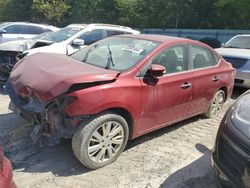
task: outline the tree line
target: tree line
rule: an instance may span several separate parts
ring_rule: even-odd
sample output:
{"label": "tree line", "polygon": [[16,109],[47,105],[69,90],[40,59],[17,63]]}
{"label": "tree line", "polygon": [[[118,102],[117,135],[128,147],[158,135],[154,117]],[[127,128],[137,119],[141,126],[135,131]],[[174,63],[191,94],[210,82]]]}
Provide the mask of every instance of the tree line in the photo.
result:
{"label": "tree line", "polygon": [[61,27],[71,23],[109,23],[129,26],[135,28],[168,28],[195,29],[199,28],[206,29],[250,29],[250,13],[250,3],[246,0],[0,0],[0,22],[9,21],[23,21],[43,23],[55,25]]}

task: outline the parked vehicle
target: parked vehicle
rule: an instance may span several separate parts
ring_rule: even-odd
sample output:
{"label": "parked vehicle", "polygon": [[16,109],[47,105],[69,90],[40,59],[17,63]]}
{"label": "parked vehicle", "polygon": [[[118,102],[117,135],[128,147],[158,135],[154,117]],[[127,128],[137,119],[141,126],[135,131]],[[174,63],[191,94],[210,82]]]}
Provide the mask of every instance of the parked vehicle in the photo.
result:
{"label": "parked vehicle", "polygon": [[250,35],[237,35],[227,42],[223,47],[216,50],[217,52],[221,54],[226,61],[230,62],[235,69],[236,69],[235,86],[250,88]]}
{"label": "parked vehicle", "polygon": [[214,169],[216,175],[222,184],[232,187],[239,188],[249,188],[250,186],[250,128],[250,118],[249,114],[250,108],[250,90],[238,98],[238,99],[229,109],[221,122],[217,136],[216,141],[215,147],[212,153],[212,165]]}
{"label": "parked vehicle", "polygon": [[39,34],[46,32],[56,31],[60,29],[59,28],[52,26],[39,24],[22,22],[5,22],[0,24],[0,43],[3,43],[9,41],[23,39],[31,38]]}
{"label": "parked vehicle", "polygon": [[232,94],[234,70],[230,63],[225,62],[213,49],[202,43],[186,39],[172,37],[152,35],[122,35],[104,39],[81,50],[69,57],[56,54],[46,54],[38,53],[24,58],[16,64],[11,74],[10,79],[5,88],[12,101],[11,109],[25,117],[36,125],[32,137],[35,142],[52,145],[58,143],[61,138],[72,138],[73,153],[82,164],[91,169],[99,168],[114,162],[125,148],[127,141],[152,131],[199,114],[204,114],[208,117],[215,118],[220,111],[224,102]]}
{"label": "parked vehicle", "polygon": [[51,41],[43,40],[43,39],[45,36],[50,34],[50,32],[46,32],[48,33],[44,33],[32,38],[33,39],[27,39],[11,41],[0,44],[0,84],[3,84],[8,80],[10,72],[17,61],[18,60],[17,56],[21,54],[24,51],[28,49],[43,46],[52,44],[51,43]]}
{"label": "parked vehicle", "polygon": [[4,157],[3,149],[0,145],[0,188],[16,188],[16,186],[13,180],[13,177],[11,163],[6,157]]}
{"label": "parked vehicle", "polygon": [[56,32],[48,33],[43,34],[32,39],[31,40],[13,41],[2,44],[0,44],[0,83],[5,83],[9,76],[9,74],[17,60],[16,57],[18,54],[18,58],[23,58],[23,56],[33,54],[39,52],[56,53],[69,55],[86,46],[103,38],[115,35],[126,34],[138,34],[139,32],[130,28],[122,26],[102,24],[91,24],[87,25],[81,24],[72,24]]}
{"label": "parked vehicle", "polygon": [[208,45],[213,48],[220,48],[222,45],[220,41],[218,39],[210,37],[206,37],[199,40],[199,41],[204,43]]}
{"label": "parked vehicle", "polygon": [[33,48],[22,53],[25,55],[30,55],[39,52],[54,53],[70,55],[82,48],[104,38],[109,37],[114,35],[131,34],[139,34],[140,32],[132,29],[128,27],[116,25],[106,24],[72,24],[64,28],[59,31],[48,36],[43,38],[45,40],[50,41],[53,43],[51,45],[37,48],[33,49]]}

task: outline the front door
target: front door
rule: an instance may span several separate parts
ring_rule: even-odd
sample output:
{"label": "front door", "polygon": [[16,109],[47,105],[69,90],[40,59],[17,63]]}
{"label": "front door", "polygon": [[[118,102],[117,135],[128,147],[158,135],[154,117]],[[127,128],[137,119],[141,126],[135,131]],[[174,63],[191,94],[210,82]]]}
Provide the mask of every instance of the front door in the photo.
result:
{"label": "front door", "polygon": [[188,45],[184,44],[174,45],[175,46],[168,47],[162,51],[151,60],[151,63],[155,64],[159,64],[166,67],[166,73],[161,77],[155,79],[151,79],[146,76],[143,78],[141,78],[142,102],[142,122],[140,128],[139,133],[152,131],[153,130],[159,128],[186,118],[188,114],[189,104],[192,97],[193,73],[188,71],[189,67],[188,64],[189,60],[188,55]]}

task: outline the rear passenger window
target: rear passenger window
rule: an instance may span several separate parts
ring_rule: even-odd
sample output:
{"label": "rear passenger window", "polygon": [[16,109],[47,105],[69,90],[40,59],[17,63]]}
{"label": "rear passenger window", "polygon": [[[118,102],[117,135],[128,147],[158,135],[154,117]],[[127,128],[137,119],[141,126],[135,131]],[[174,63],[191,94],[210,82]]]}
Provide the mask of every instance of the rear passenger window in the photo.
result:
{"label": "rear passenger window", "polygon": [[216,63],[216,60],[214,56],[210,50],[202,47],[196,46],[192,46],[191,49],[192,53],[193,67],[195,69],[204,68],[216,65],[218,61]]}
{"label": "rear passenger window", "polygon": [[188,70],[188,46],[184,44],[182,45],[176,45],[168,48],[164,50],[157,55],[152,59],[153,64],[158,64],[164,66],[166,69],[166,74],[168,74],[185,71]]}
{"label": "rear passenger window", "polygon": [[111,30],[107,30],[107,34],[108,38],[109,36],[120,35],[126,34],[124,32],[120,31]]}
{"label": "rear passenger window", "polygon": [[27,26],[26,34],[40,34],[44,32],[44,29],[40,27],[34,26]]}

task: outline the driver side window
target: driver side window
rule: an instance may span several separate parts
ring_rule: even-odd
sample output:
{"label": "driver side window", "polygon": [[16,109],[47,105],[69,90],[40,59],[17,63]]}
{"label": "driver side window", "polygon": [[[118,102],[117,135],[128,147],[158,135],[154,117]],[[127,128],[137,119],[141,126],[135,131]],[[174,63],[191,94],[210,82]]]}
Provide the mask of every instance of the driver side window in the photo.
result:
{"label": "driver side window", "polygon": [[164,50],[154,57],[152,61],[153,61],[153,64],[158,64],[164,66],[166,69],[166,73],[164,74],[168,74],[180,72],[188,70],[188,46],[184,44],[185,45],[176,45],[168,48]]}

